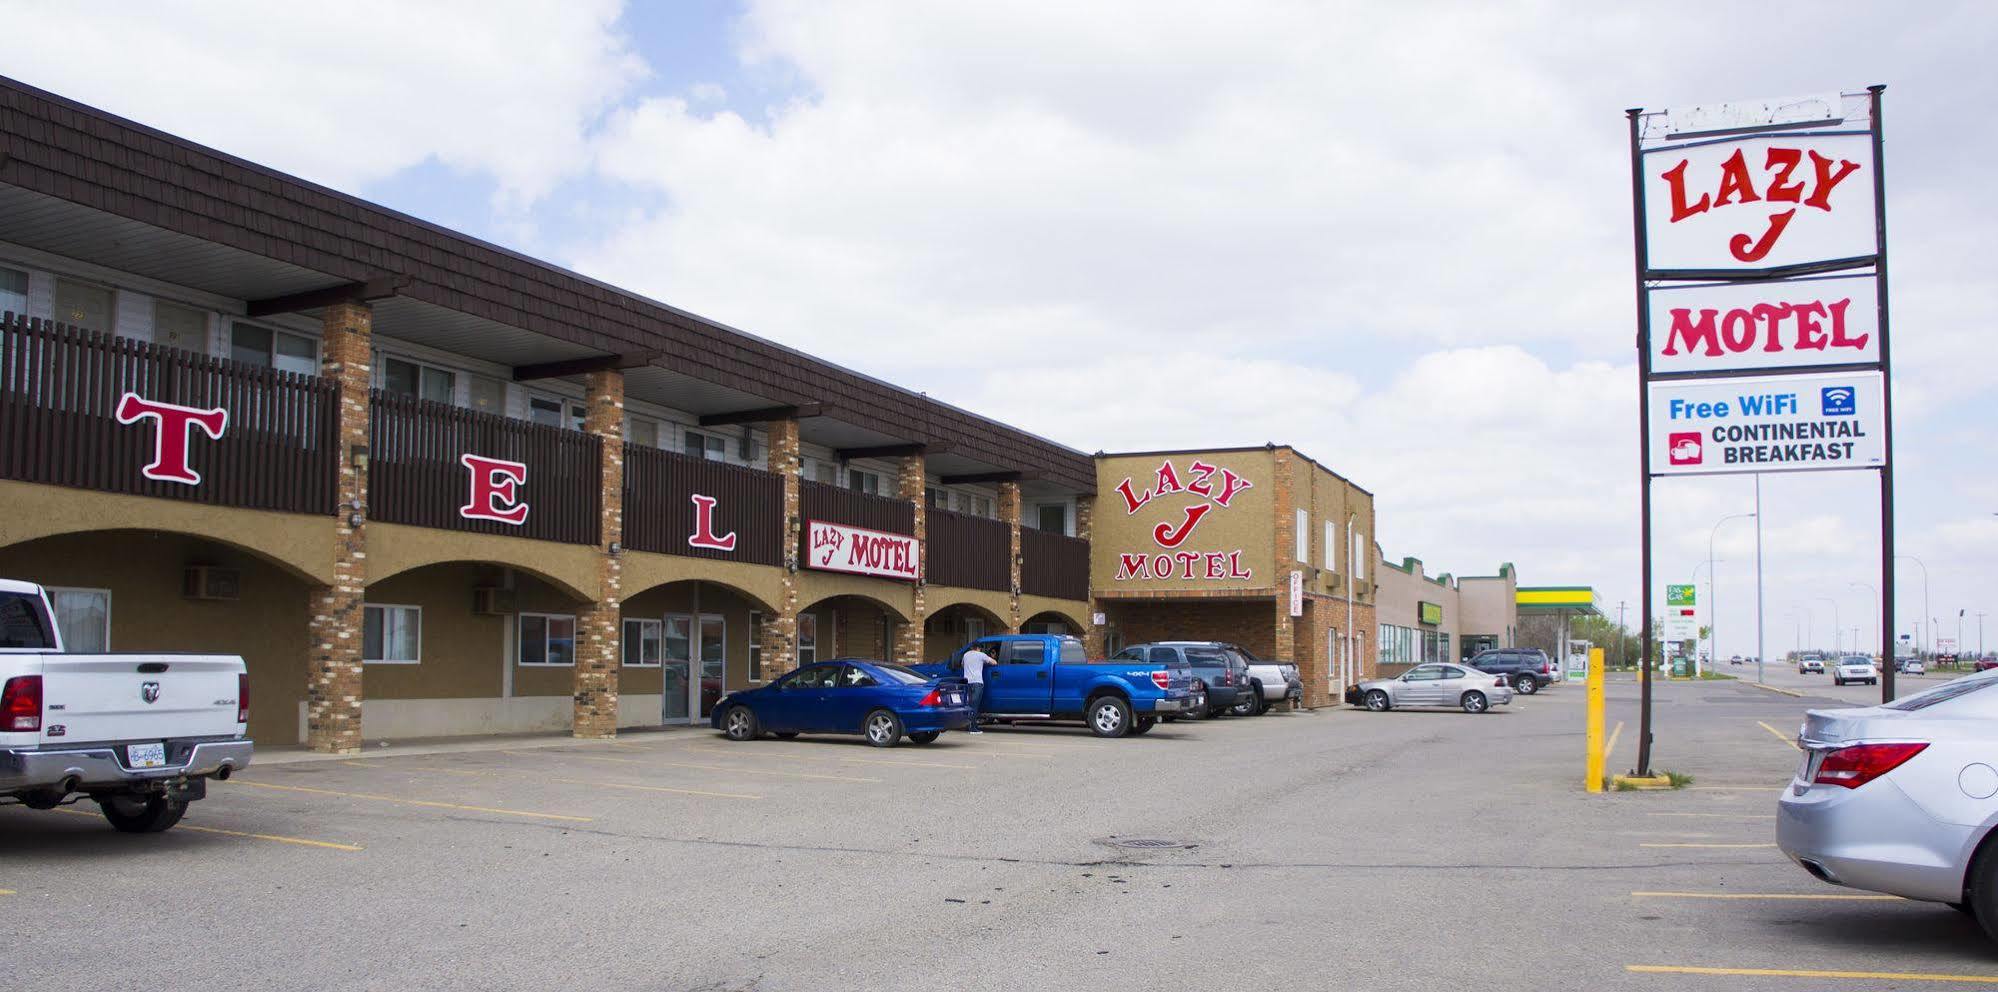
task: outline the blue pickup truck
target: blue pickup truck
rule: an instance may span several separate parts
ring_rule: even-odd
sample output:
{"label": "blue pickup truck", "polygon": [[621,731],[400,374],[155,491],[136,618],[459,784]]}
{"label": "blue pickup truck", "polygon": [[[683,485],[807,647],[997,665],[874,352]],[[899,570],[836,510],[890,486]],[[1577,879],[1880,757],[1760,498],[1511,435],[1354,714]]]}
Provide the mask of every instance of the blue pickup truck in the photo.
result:
{"label": "blue pickup truck", "polygon": [[1117,737],[1148,733],[1160,719],[1190,710],[1194,704],[1192,672],[1185,664],[1168,665],[1131,661],[1088,661],[1081,640],[1071,636],[1030,634],[983,637],[955,651],[947,661],[914,667],[916,671],[933,676],[962,676],[962,655],[974,646],[998,662],[986,669],[982,716],[1003,720],[1081,720],[1099,737]]}

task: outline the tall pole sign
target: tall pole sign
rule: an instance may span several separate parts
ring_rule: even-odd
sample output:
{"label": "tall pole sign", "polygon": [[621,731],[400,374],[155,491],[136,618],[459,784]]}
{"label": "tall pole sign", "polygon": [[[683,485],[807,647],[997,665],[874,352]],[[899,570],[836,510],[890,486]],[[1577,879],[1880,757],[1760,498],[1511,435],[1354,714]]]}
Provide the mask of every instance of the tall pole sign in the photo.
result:
{"label": "tall pole sign", "polygon": [[[1879,477],[1883,618],[1893,617],[1893,492],[1885,187],[1882,169],[1881,85],[1863,91],[1654,111],[1628,110],[1635,246],[1641,481],[1641,583],[1644,590],[1638,774],[1650,773],[1655,623],[1651,537],[1652,482],[1662,476],[1849,470],[1876,471]],[[1882,701],[1894,699],[1893,665],[1882,665]],[[1882,657],[1893,657],[1892,620],[1883,620]]]}

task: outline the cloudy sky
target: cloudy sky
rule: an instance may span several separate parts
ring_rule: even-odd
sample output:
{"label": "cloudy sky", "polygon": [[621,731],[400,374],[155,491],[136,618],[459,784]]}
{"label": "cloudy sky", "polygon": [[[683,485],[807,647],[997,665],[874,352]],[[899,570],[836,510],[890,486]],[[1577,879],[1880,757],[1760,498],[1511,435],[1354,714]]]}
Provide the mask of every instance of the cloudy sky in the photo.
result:
{"label": "cloudy sky", "polygon": [[[1929,613],[1953,636],[1958,609],[1974,648],[1980,609],[1998,649],[1998,348],[1993,335],[1998,15],[1988,5],[356,0],[335,23],[309,4],[0,5],[13,40],[2,73],[432,220],[470,232],[1089,450],[1289,442],[1379,494],[1379,538],[1390,557],[1424,557],[1432,572],[1491,573],[1502,560],[1529,584],[1591,583],[1610,612],[1638,600],[1636,393],[1624,110],[1886,85],[1901,547],[1927,567]],[[1764,476],[1767,649],[1776,656],[1812,622],[1829,647],[1834,617],[1871,642],[1878,584],[1877,485],[1873,473]],[[1701,580],[1716,520],[1751,509],[1751,477],[1664,481],[1656,488],[1659,581]],[[1730,520],[1718,530],[1720,652],[1753,654],[1753,523]],[[1901,562],[1900,631],[1922,617],[1923,569]]]}

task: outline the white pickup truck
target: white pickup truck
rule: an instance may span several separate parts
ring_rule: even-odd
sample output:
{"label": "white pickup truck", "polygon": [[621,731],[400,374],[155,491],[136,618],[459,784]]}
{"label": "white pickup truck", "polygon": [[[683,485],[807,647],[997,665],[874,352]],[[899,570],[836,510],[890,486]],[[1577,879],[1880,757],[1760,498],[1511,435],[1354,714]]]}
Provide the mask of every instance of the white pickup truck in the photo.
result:
{"label": "white pickup truck", "polygon": [[175,653],[65,654],[45,593],[35,584],[0,579],[0,803],[11,801],[46,810],[84,796],[98,803],[109,822],[121,832],[147,833],[167,830],[180,820],[189,802],[205,797],[207,777],[224,779],[250,765],[254,743],[246,737],[248,702],[246,667],[241,657]]}

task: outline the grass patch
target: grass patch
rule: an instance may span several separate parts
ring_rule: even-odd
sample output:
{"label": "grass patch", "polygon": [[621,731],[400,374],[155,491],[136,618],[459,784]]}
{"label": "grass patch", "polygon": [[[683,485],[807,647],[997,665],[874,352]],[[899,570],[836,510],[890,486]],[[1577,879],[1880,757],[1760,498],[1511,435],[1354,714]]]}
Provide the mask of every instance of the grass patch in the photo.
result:
{"label": "grass patch", "polygon": [[1694,779],[1692,775],[1674,772],[1664,772],[1665,776],[1670,780],[1672,789],[1681,789],[1693,783]]}

